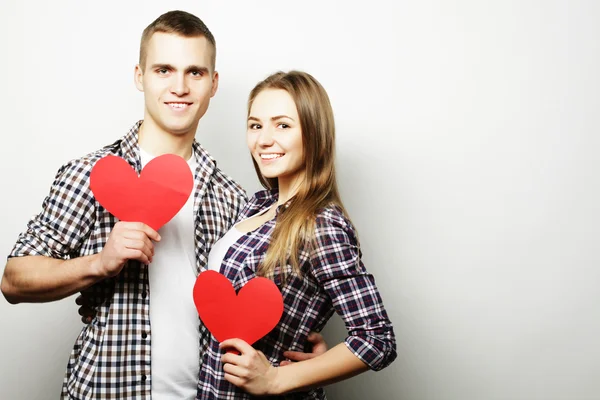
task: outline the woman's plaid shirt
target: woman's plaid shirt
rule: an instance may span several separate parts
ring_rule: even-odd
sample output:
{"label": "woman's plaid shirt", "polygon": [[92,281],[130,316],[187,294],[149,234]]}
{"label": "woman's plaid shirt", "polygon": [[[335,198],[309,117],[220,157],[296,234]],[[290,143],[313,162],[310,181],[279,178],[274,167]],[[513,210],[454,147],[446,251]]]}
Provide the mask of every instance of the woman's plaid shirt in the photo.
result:
{"label": "woman's plaid shirt", "polygon": [[[284,303],[284,313],[279,323],[269,334],[254,345],[255,349],[260,349],[274,366],[284,359],[283,352],[287,350],[311,352],[311,344],[306,340],[310,331],[321,331],[334,312],[341,316],[348,331],[345,344],[349,350],[373,370],[379,370],[390,364],[396,357],[396,342],[392,324],[386,312],[374,278],[366,269],[361,260],[361,253],[353,226],[344,216],[339,208],[331,206],[321,211],[317,216],[315,233],[316,243],[313,249],[301,251],[299,259],[303,276],[295,273],[290,265],[284,267],[289,279],[283,286],[276,268],[274,280],[282,292]],[[230,280],[237,291],[255,276],[256,269],[264,259],[275,225],[275,218],[255,230],[241,237],[226,253],[220,271]],[[224,380],[223,366],[220,360],[223,353],[219,348],[216,340],[203,328],[202,333],[211,339],[201,365],[197,399],[207,400],[248,399],[256,398]],[[238,219],[245,219],[269,207],[277,201],[277,192],[260,191],[248,202]],[[315,389],[270,399],[325,399],[324,389]]]}
{"label": "woman's plaid shirt", "polygon": [[[77,339],[69,359],[62,390],[62,398],[79,399],[151,399],[151,333],[149,315],[149,283],[147,266],[136,262],[129,262],[117,276],[94,285],[86,291],[96,306],[97,314],[92,323],[84,327]],[[102,250],[116,221],[106,210],[97,203],[89,187],[89,174],[95,162],[108,155],[122,156],[139,174],[141,167],[138,144],[139,120],[123,138],[100,150],[66,164],[58,172],[49,194],[44,200],[41,212],[30,220],[26,230],[19,237],[9,257],[37,255],[63,259],[95,254]],[[205,268],[209,251],[213,243],[223,235],[237,218],[246,201],[246,195],[242,188],[218,169],[216,163],[198,143],[194,141],[193,150],[198,160],[198,165],[195,171],[194,202],[196,252],[196,265],[198,273]],[[206,347],[206,343],[201,343],[200,348]]]}

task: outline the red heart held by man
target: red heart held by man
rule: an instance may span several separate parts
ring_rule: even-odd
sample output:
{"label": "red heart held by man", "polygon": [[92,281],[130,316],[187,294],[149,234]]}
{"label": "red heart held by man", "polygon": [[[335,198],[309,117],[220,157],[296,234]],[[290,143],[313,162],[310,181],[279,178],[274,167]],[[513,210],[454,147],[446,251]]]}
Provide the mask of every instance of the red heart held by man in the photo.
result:
{"label": "red heart held by man", "polygon": [[121,221],[136,222],[142,222],[157,231],[174,217],[185,204],[191,193],[194,182],[192,173],[187,163],[183,158],[173,154],[166,154],[154,158],[143,168],[139,177],[134,169],[121,157],[109,155],[97,161],[90,173],[90,187],[96,199],[104,208]]}
{"label": "red heart held by man", "polygon": [[195,283],[193,291],[194,302],[202,322],[219,342],[233,338],[239,338],[251,345],[269,333],[278,323],[283,313],[283,299],[281,293],[275,283],[265,277],[256,277],[252,279],[242,287],[237,295],[231,283],[224,275],[212,270],[201,272]]}

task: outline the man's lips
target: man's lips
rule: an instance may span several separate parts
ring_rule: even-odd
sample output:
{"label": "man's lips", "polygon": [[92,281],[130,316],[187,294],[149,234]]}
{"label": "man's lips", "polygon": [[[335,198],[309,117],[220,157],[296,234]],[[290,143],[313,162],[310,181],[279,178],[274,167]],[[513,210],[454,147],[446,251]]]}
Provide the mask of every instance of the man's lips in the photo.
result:
{"label": "man's lips", "polygon": [[184,110],[186,109],[194,103],[184,102],[165,102],[165,104],[174,110]]}

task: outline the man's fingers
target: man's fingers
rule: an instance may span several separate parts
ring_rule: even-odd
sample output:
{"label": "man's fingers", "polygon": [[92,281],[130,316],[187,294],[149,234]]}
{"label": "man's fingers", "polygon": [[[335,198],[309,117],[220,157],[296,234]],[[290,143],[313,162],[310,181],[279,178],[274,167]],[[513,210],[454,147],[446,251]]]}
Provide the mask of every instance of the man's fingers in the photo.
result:
{"label": "man's fingers", "polygon": [[304,361],[316,357],[317,355],[312,353],[308,353],[293,351],[287,351],[283,353],[284,357],[285,357],[293,361]]}
{"label": "man's fingers", "polygon": [[307,340],[315,345],[315,343],[324,342],[324,338],[323,338],[322,334],[316,332],[312,332],[308,335]]}
{"label": "man's fingers", "polygon": [[150,261],[146,254],[140,250],[138,250],[126,249],[124,255],[125,258],[131,260],[137,260],[147,265],[150,264]]}
{"label": "man's fingers", "polygon": [[151,239],[155,241],[160,241],[161,239],[160,235],[153,229],[147,225],[142,223],[139,223],[139,227],[138,229],[142,231]]}
{"label": "man's fingers", "polygon": [[144,243],[144,246],[151,250],[151,255],[155,254],[154,253],[154,246],[151,240],[150,239],[144,232],[135,230],[129,230],[125,232],[124,232],[122,237],[125,239],[128,239],[133,241],[138,242],[138,241]]}
{"label": "man's fingers", "polygon": [[285,360],[281,362],[280,363],[279,365],[283,367],[284,366],[291,365],[292,363],[291,361]]}
{"label": "man's fingers", "polygon": [[160,235],[153,229],[147,225],[143,223],[139,222],[126,222],[120,221],[114,226],[113,231],[121,232],[119,231],[133,230],[140,231],[144,233],[151,239],[155,241],[160,241],[161,239]]}
{"label": "man's fingers", "polygon": [[95,314],[96,316],[96,311],[90,308],[84,307],[86,306],[81,306],[77,312],[77,313],[83,317],[93,317]]}
{"label": "man's fingers", "polygon": [[[146,260],[151,260],[153,256],[153,250],[147,246],[144,241],[137,240],[125,239],[123,243],[127,250],[138,250],[142,252],[145,256]],[[144,261],[140,258],[136,257],[137,260]]]}
{"label": "man's fingers", "polygon": [[317,354],[317,355],[325,353],[328,349],[327,344],[322,334],[316,332],[312,332],[308,335],[307,339],[309,342],[313,344],[312,351],[312,353]]}

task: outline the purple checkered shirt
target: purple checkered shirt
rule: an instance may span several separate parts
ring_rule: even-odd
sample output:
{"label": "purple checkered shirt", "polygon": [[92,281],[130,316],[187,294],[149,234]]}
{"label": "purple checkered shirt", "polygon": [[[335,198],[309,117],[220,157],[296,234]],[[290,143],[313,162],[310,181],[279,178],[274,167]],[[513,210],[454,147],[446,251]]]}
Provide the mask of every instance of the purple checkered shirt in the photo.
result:
{"label": "purple checkered shirt", "polygon": [[[262,352],[275,367],[284,359],[283,352],[288,350],[310,352],[312,345],[306,340],[310,331],[320,331],[335,311],[344,319],[348,334],[345,343],[349,350],[373,370],[379,370],[390,364],[396,357],[396,343],[393,328],[385,310],[373,276],[367,272],[361,260],[361,253],[354,229],[338,207],[331,206],[321,211],[317,216],[315,233],[316,243],[312,250],[303,250],[300,254],[301,276],[295,273],[289,264],[284,267],[289,277],[284,286],[279,277],[280,269],[276,269],[274,281],[281,291],[284,301],[284,313],[278,325],[265,337],[253,345]],[[254,277],[258,266],[264,259],[275,225],[274,218],[257,229],[244,235],[228,249],[219,271],[232,282],[236,292]],[[256,398],[226,381],[220,359],[224,352],[217,348],[219,344],[204,327],[200,334],[210,340],[201,365],[197,399],[207,400],[248,399]],[[277,201],[277,192],[260,191],[250,200],[242,211],[239,220],[245,219],[269,207]],[[319,388],[308,391],[272,397],[268,399],[325,399],[324,389]],[[279,205],[277,214],[283,209]]]}

